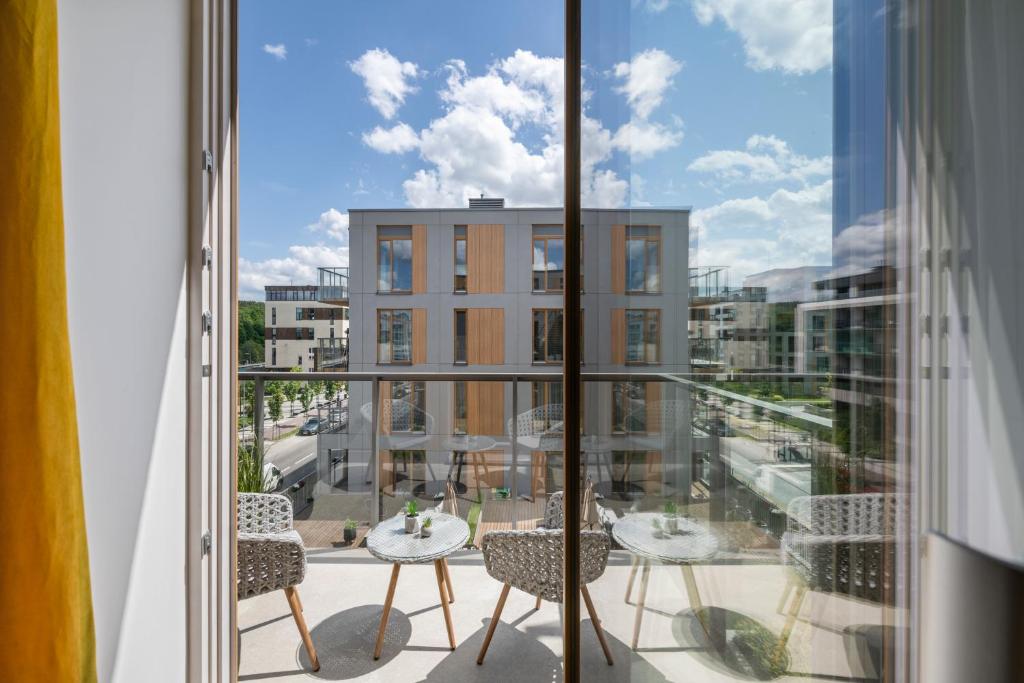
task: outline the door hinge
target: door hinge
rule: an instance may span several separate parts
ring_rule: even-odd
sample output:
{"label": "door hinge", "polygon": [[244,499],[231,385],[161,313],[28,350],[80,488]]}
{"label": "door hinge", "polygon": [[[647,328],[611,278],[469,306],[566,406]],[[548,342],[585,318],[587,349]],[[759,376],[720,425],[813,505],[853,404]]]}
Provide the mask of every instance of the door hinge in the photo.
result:
{"label": "door hinge", "polygon": [[212,369],[210,364],[206,364],[202,366],[202,377],[210,377],[211,375]]}
{"label": "door hinge", "polygon": [[204,334],[211,334],[213,329],[213,314],[208,310],[202,314],[202,329]]}
{"label": "door hinge", "polygon": [[202,170],[208,172],[213,171],[213,154],[208,150],[204,149],[202,152]]}
{"label": "door hinge", "polygon": [[210,554],[212,549],[212,537],[211,532],[208,530],[202,534],[200,541],[201,556],[205,556]]}
{"label": "door hinge", "polygon": [[209,268],[212,266],[213,258],[213,252],[212,247],[208,245],[204,245],[202,249],[202,268]]}

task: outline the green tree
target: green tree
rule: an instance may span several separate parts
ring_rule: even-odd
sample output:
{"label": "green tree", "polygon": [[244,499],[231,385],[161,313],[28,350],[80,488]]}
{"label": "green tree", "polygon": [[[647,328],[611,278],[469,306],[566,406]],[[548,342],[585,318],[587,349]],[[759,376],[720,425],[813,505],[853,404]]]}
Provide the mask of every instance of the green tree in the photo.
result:
{"label": "green tree", "polygon": [[313,393],[308,383],[303,383],[298,394],[298,398],[303,408],[303,412],[308,415],[308,413],[313,401]]}
{"label": "green tree", "polygon": [[263,302],[255,301],[240,301],[238,311],[238,356],[240,364],[264,362],[264,333],[265,329],[264,316],[265,306]]}
{"label": "green tree", "polygon": [[325,399],[329,402],[334,400],[337,395],[339,388],[338,383],[330,380],[323,382]]}
{"label": "green tree", "polygon": [[[283,381],[281,387],[285,398],[290,402],[290,409],[294,415],[294,403],[298,396],[301,389],[302,385],[299,381],[290,380],[288,381]],[[301,372],[301,368],[297,367],[293,367],[290,372]]]}
{"label": "green tree", "polygon": [[269,414],[276,427],[283,416],[283,403],[284,397],[282,392],[274,391],[268,398],[268,408]]}

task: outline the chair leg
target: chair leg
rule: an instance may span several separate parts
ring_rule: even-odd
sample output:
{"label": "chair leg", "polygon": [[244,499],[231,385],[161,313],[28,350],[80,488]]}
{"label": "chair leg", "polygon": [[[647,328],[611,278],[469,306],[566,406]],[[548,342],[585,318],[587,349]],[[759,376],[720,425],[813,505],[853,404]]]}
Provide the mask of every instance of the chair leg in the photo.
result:
{"label": "chair leg", "polygon": [[608,665],[614,665],[613,659],[606,641],[603,629],[599,620],[592,600],[586,585],[581,585],[581,592],[598,639],[606,658]]}
{"label": "chair leg", "polygon": [[783,614],[785,610],[787,602],[794,588],[794,581],[791,575],[789,576],[785,587],[783,593],[777,606],[776,611],[779,614]]}
{"label": "chair leg", "polygon": [[442,560],[435,560],[434,565],[439,592],[449,643],[452,650],[456,648],[455,638],[449,605],[449,600],[446,593],[443,564],[442,566]]}
{"label": "chair leg", "polygon": [[454,603],[454,592],[448,565],[447,559],[441,560],[447,592],[449,597],[449,603]]}
{"label": "chair leg", "polygon": [[542,598],[538,595],[536,599],[535,610],[539,610],[541,608]]}
{"label": "chair leg", "polygon": [[796,589],[796,593],[790,608],[789,614],[780,634],[778,645],[778,650],[781,652],[785,647],[791,634],[802,606],[802,603],[808,590],[807,585],[799,585]]}
{"label": "chair leg", "polygon": [[311,664],[313,671],[319,671],[320,666],[316,652],[303,615],[301,603],[299,600],[297,590],[293,587],[288,587],[284,589],[294,620],[299,631],[305,647],[310,658]]}
{"label": "chair leg", "polygon": [[490,643],[497,625],[511,587],[509,583],[504,584],[504,585],[490,622],[486,635],[477,659],[477,664],[482,665],[485,655]]}
{"label": "chair leg", "polygon": [[374,652],[374,660],[378,660],[381,654],[389,615],[393,600],[401,565],[397,563],[394,563],[391,578],[383,610],[376,644]]}
{"label": "chair leg", "polygon": [[630,599],[635,579],[640,562],[639,556],[632,556],[632,564],[627,584],[625,599],[625,603],[629,604]]}
{"label": "chair leg", "polygon": [[641,575],[640,591],[636,609],[632,647],[633,651],[637,649],[647,590],[651,566],[649,561],[644,560]]}

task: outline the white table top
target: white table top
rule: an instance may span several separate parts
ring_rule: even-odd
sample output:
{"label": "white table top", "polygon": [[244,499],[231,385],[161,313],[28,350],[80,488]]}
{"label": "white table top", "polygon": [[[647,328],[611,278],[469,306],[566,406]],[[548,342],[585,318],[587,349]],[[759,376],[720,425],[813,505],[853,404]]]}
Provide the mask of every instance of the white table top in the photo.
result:
{"label": "white table top", "polygon": [[424,563],[440,559],[463,547],[469,538],[469,525],[460,518],[441,512],[426,511],[419,514],[420,523],[426,516],[431,518],[433,531],[430,537],[423,538],[418,531],[413,534],[405,534],[405,514],[401,513],[378,524],[367,536],[366,546],[370,553],[379,559],[391,563],[407,564]]}
{"label": "white table top", "polygon": [[655,535],[656,530],[652,524],[652,520],[658,519],[664,530],[666,517],[663,513],[647,512],[628,514],[615,522],[612,528],[612,536],[622,547],[639,556],[673,564],[684,564],[709,559],[717,553],[719,544],[716,535],[706,527],[691,519],[678,517],[678,532],[670,534],[666,531],[660,538]]}

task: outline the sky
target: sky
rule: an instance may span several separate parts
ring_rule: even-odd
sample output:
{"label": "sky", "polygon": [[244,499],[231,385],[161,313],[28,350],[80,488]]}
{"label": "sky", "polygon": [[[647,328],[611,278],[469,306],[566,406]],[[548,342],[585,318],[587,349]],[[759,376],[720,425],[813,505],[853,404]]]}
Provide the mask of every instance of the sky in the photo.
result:
{"label": "sky", "polygon": [[[468,196],[504,196],[507,206],[560,206],[562,190],[563,3],[538,0],[419,2],[410,0],[336,1],[241,0],[239,45],[240,159],[240,298],[262,300],[264,284],[315,283],[317,266],[348,265],[348,208],[465,206]],[[585,0],[583,20],[584,101],[582,182],[584,207],[692,207],[690,265],[727,265],[734,287],[749,275],[777,268],[832,265],[832,0]]]}

